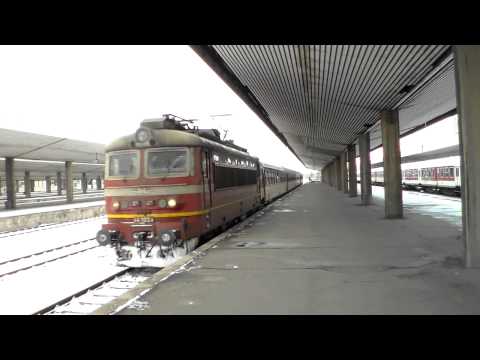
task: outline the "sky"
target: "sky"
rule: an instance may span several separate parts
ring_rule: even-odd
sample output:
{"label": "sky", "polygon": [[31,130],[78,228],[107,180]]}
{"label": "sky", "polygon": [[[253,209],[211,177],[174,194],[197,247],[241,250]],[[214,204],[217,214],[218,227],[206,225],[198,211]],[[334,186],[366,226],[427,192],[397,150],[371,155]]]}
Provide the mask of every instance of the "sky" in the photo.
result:
{"label": "sky", "polygon": [[[290,151],[189,46],[0,46],[0,127],[5,128],[73,139],[107,144],[118,137],[135,132],[143,119],[156,118],[168,113],[189,119],[199,119],[198,125],[201,129],[214,127],[228,130],[227,139],[233,139],[235,143],[248,149],[249,153],[260,158],[263,162],[304,172],[309,172]],[[230,116],[210,117],[229,113]]]}
{"label": "sky", "polygon": [[[456,114],[447,118],[425,128],[417,131],[400,139],[400,151],[402,157],[447,147],[459,144],[458,129],[458,118]],[[379,162],[383,162],[383,148],[381,147],[370,153],[371,164],[374,164]]]}
{"label": "sky", "polygon": [[[272,165],[283,166],[306,173],[310,173],[290,151],[244,103],[194,52],[189,46],[0,46],[0,127],[5,128],[73,139],[107,144],[116,138],[134,132],[144,118],[159,118],[163,114],[170,113],[186,118],[200,119],[196,125],[202,128],[217,128],[228,131],[227,138],[248,149],[251,154]],[[457,132],[456,115],[400,140],[402,156],[452,145],[458,142],[458,136],[451,136],[452,132]],[[370,153],[372,164],[384,160],[381,148]],[[211,117],[225,114],[230,116]]]}

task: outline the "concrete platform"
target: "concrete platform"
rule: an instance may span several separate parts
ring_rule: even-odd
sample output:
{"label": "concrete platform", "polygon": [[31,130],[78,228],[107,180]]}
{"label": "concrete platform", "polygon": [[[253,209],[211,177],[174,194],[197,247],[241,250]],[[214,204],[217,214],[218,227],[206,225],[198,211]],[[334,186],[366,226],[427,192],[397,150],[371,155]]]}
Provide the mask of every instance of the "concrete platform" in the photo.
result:
{"label": "concrete platform", "polygon": [[101,216],[105,214],[104,204],[105,200],[97,201],[91,201],[76,202],[68,204],[45,206],[33,208],[6,210],[0,211],[0,233],[32,228],[47,224],[53,224],[84,219]]}
{"label": "concrete platform", "polygon": [[380,198],[369,207],[359,206],[360,198],[351,198],[322,183],[308,183],[245,221],[245,225],[230,233],[183,268],[165,277],[151,289],[145,289],[118,314],[176,314],[480,314],[480,269],[465,269],[462,264],[463,246],[461,239],[461,228],[437,216],[421,215],[410,209],[405,210],[405,218],[400,220],[385,220]]}
{"label": "concrete platform", "polygon": [[[66,199],[66,194],[58,195],[54,193],[32,192],[31,197],[27,198],[22,194],[17,194],[16,209],[24,209],[41,207],[46,206],[51,206],[59,204],[67,204]],[[99,200],[103,200],[104,196],[104,191],[90,191],[86,193],[80,192],[74,192],[74,198],[73,203],[88,202]],[[6,201],[6,197],[2,195],[0,198],[0,213],[4,211],[12,211],[9,209],[5,209],[4,205]]]}

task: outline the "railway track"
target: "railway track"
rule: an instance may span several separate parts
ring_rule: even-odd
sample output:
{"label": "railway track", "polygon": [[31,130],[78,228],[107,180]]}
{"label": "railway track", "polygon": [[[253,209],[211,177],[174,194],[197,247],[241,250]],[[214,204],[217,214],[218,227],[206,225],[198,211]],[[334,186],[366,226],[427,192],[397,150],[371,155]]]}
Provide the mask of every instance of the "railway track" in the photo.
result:
{"label": "railway track", "polygon": [[93,249],[101,246],[97,243],[95,238],[90,238],[88,239],[69,244],[28,255],[6,260],[0,263],[0,278],[10,275],[49,263]]}
{"label": "railway track", "polygon": [[85,315],[90,314],[98,308],[108,303],[137,285],[162,269],[156,268],[126,268],[113,275],[99,281],[84,289],[66,297],[34,313],[33,315]]}

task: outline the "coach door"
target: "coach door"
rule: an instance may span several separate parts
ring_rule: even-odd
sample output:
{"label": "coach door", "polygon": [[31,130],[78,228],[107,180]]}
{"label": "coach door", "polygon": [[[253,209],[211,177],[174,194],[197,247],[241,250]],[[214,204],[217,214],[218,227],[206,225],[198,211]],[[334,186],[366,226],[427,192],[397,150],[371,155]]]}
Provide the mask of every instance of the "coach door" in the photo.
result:
{"label": "coach door", "polygon": [[204,150],[202,153],[203,160],[202,158],[203,188],[204,208],[207,209],[211,208],[212,204],[212,180],[211,155],[208,150]]}
{"label": "coach door", "polygon": [[261,199],[266,199],[266,188],[265,190],[266,185],[265,168],[262,167],[261,168],[259,163],[257,163],[257,166],[259,170],[260,178],[259,185],[260,183],[261,189]]}

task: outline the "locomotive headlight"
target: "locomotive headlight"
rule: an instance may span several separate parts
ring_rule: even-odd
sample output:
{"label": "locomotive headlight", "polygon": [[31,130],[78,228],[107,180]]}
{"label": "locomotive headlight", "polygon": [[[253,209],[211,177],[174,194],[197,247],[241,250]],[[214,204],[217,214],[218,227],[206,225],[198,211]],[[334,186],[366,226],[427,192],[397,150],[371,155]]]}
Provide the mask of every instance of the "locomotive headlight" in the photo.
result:
{"label": "locomotive headlight", "polygon": [[161,236],[161,238],[162,242],[166,243],[170,242],[171,238],[171,235],[168,233],[163,233]]}
{"label": "locomotive headlight", "polygon": [[116,201],[112,203],[112,206],[114,210],[118,210],[120,207],[120,203],[117,201]]}
{"label": "locomotive headlight", "polygon": [[160,234],[159,235],[160,244],[162,248],[171,248],[174,244],[175,239],[176,237],[174,232],[170,230],[166,230],[168,231],[165,231]]}
{"label": "locomotive headlight", "polygon": [[149,140],[150,134],[148,130],[144,128],[139,128],[141,129],[138,129],[135,135],[136,141],[139,142],[145,142]]}
{"label": "locomotive headlight", "polygon": [[167,201],[164,199],[160,199],[158,203],[159,207],[164,208],[167,206]]}
{"label": "locomotive headlight", "polygon": [[174,199],[169,199],[168,202],[168,206],[172,208],[176,206],[177,204],[176,200]]}

